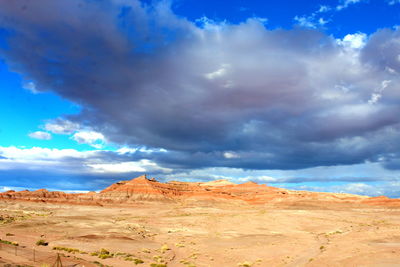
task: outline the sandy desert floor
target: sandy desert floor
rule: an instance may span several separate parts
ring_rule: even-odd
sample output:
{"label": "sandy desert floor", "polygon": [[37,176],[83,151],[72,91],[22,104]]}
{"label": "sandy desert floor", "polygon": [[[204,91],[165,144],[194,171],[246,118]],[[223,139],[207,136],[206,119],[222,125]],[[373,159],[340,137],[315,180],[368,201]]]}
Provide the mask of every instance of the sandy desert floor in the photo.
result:
{"label": "sandy desert floor", "polygon": [[[62,253],[67,256],[85,260],[85,266],[188,266],[315,266],[400,266],[400,209],[394,209],[370,206],[336,205],[297,203],[293,205],[284,205],[208,204],[139,203],[131,207],[106,207],[48,204],[21,202],[0,202],[0,237],[3,241],[18,242],[20,248],[35,248],[36,252]],[[12,263],[33,266],[47,266],[42,262],[33,262],[29,256],[15,256],[11,250],[0,249],[0,264]],[[79,250],[79,252],[72,252],[53,250],[53,246]],[[36,246],[35,244],[40,238],[48,242],[48,246]],[[99,257],[111,257],[105,259]]]}

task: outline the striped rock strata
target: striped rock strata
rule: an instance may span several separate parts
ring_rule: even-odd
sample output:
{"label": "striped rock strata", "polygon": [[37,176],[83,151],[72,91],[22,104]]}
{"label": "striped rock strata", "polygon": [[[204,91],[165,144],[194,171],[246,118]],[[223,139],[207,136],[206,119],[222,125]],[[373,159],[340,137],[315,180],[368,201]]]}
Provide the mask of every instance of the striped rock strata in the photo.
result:
{"label": "striped rock strata", "polygon": [[100,205],[115,204],[128,205],[140,201],[218,201],[233,202],[238,201],[244,203],[254,204],[277,203],[292,205],[299,203],[314,203],[318,202],[364,204],[383,206],[396,206],[400,207],[400,199],[392,199],[385,197],[370,197],[347,194],[323,193],[289,190],[277,188],[251,182],[240,184],[235,184],[225,180],[219,180],[205,183],[185,182],[172,181],[167,183],[161,183],[153,179],[149,179],[145,176],[141,176],[129,181],[121,181],[113,184],[99,193],[94,192],[74,194],[55,191],[51,192],[44,189],[33,191],[26,190],[17,192],[13,191],[8,191],[0,194],[0,199],[39,202],[93,205]]}

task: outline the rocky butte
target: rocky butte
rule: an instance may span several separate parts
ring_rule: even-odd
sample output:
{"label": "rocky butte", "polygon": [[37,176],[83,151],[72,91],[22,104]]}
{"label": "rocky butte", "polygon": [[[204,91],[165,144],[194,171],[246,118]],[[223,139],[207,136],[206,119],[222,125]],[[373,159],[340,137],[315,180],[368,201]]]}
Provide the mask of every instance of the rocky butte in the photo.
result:
{"label": "rocky butte", "polygon": [[180,202],[197,202],[201,201],[210,202],[236,202],[252,204],[269,204],[267,203],[295,206],[300,203],[309,203],[307,204],[326,202],[332,204],[340,204],[342,203],[359,205],[363,204],[383,206],[400,206],[400,199],[391,199],[385,196],[373,197],[339,193],[326,193],[290,190],[272,187],[265,185],[252,182],[248,182],[241,184],[237,184],[224,180],[218,180],[210,182],[183,182],[173,181],[165,183],[158,182],[155,178],[149,179],[144,175],[128,181],[122,181],[115,183],[98,193],[94,192],[84,193],[68,193],[43,189],[32,191],[25,190],[16,192],[12,190],[6,192],[0,193],[0,199],[8,200],[38,202],[89,205],[129,205],[136,202],[147,201]]}

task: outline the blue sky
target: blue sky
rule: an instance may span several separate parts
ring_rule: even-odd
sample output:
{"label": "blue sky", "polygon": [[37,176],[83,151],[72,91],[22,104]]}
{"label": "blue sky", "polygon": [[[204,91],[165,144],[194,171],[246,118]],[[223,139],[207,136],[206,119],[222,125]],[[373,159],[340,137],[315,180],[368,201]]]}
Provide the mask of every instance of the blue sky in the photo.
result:
{"label": "blue sky", "polygon": [[28,90],[23,88],[23,81],[20,75],[9,70],[5,62],[1,62],[0,67],[0,86],[2,89],[0,92],[0,101],[1,111],[4,115],[0,117],[1,133],[1,138],[0,142],[4,146],[22,145],[27,147],[40,146],[44,146],[54,148],[60,148],[69,147],[78,148],[77,144],[64,136],[55,136],[55,139],[47,140],[43,140],[31,138],[27,134],[41,129],[37,127],[47,120],[61,116],[65,114],[75,114],[79,112],[79,106],[66,100],[52,93],[45,93],[35,94]]}
{"label": "blue sky", "polygon": [[[214,2],[206,1],[187,0],[185,1],[176,1],[174,5],[174,9],[178,15],[184,16],[193,21],[203,16],[219,21],[227,21],[233,23],[239,23],[244,21],[248,18],[254,16],[268,19],[267,27],[271,29],[280,28],[291,29],[296,23],[295,17],[310,17],[313,13],[317,13],[316,19],[322,18],[328,22],[323,30],[336,37],[341,38],[350,33],[361,32],[371,34],[380,28],[391,27],[398,24],[400,18],[398,1],[373,0],[363,1],[336,1],[338,0],[326,1],[313,0],[311,1],[292,1],[288,0],[276,1],[266,1],[222,0]],[[321,8],[326,6],[327,10],[323,12],[318,12]],[[336,9],[341,6],[348,6],[340,10]]]}
{"label": "blue sky", "polygon": [[65,190],[98,190],[116,181],[147,173],[163,180],[206,181],[216,179],[229,179],[235,182],[256,181],[286,188],[400,197],[400,121],[396,115],[400,108],[400,0],[281,1],[201,1],[189,0],[161,1],[113,0],[93,1],[84,0],[58,1],[42,0],[35,2],[0,0],[0,113],[0,189],[19,188],[47,188]]}

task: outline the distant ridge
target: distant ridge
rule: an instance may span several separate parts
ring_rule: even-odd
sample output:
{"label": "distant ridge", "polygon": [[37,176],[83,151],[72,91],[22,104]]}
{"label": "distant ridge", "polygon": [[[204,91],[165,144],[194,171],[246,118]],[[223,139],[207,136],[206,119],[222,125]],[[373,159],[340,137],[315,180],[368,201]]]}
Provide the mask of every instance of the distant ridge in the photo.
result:
{"label": "distant ridge", "polygon": [[76,204],[87,205],[104,205],[113,204],[128,205],[142,201],[159,201],[168,202],[181,201],[196,202],[200,201],[225,202],[256,204],[262,204],[275,203],[291,205],[295,205],[300,202],[306,202],[311,203],[316,201],[320,202],[360,204],[364,204],[384,206],[400,206],[400,199],[391,199],[385,196],[375,197],[369,197],[356,195],[336,193],[324,193],[290,190],[272,187],[262,184],[261,185],[254,182],[248,182],[241,184],[236,184],[226,180],[217,180],[209,182],[185,182],[173,181],[166,183],[159,182],[154,178],[148,179],[145,174],[130,180],[117,182],[104,189],[99,193],[94,192],[84,193],[68,193],[43,189],[32,191],[25,190],[16,192],[12,190],[6,192],[0,193],[0,200],[30,201],[35,202]]}

